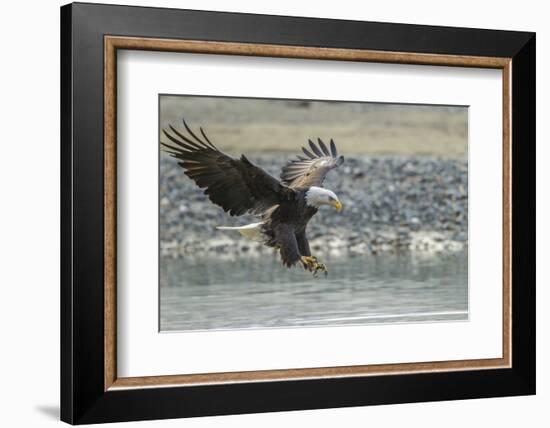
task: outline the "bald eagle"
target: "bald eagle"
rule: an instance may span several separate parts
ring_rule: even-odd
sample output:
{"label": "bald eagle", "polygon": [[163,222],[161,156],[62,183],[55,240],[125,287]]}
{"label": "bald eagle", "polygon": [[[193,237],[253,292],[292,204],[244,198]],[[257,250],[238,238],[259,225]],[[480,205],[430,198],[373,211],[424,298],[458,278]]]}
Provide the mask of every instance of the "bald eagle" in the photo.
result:
{"label": "bald eagle", "polygon": [[179,131],[171,125],[162,132],[169,142],[161,142],[162,149],[178,160],[178,164],[184,169],[184,173],[200,187],[213,203],[221,207],[232,216],[247,214],[259,216],[259,221],[245,226],[233,227],[217,227],[223,230],[236,230],[246,237],[260,241],[264,244],[279,251],[284,266],[289,267],[299,264],[315,275],[320,271],[327,273],[326,266],[312,256],[306,233],[307,224],[323,204],[334,207],[339,213],[342,209],[342,204],[334,192],[322,187],[325,178],[329,171],[341,165],[344,160],[343,156],[339,156],[334,141],[330,140],[330,150],[320,138],[316,144],[309,139],[309,149],[302,147],[303,155],[299,155],[284,166],[278,180],[251,162],[243,155],[238,159],[233,158],[220,151],[210,140],[201,126],[199,136],[183,121],[184,130]]}

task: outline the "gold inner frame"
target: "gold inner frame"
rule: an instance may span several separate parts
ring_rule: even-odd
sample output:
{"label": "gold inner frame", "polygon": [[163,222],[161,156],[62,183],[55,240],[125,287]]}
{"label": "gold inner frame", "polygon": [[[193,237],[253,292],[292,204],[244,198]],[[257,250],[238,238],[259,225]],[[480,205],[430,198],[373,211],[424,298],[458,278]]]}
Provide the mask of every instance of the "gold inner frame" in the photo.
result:
{"label": "gold inner frame", "polygon": [[[353,377],[373,375],[503,368],[511,367],[511,148],[511,58],[409,53],[348,49],[204,41],[105,36],[104,41],[104,389],[174,386],[190,386],[200,384],[209,384],[321,378]],[[116,152],[116,123],[117,49],[272,57],[428,65],[469,67],[501,69],[503,85],[503,296],[503,346],[501,358],[390,364],[344,366],[233,372],[121,378],[117,376],[116,357],[117,328],[116,313],[116,191],[117,187]]]}

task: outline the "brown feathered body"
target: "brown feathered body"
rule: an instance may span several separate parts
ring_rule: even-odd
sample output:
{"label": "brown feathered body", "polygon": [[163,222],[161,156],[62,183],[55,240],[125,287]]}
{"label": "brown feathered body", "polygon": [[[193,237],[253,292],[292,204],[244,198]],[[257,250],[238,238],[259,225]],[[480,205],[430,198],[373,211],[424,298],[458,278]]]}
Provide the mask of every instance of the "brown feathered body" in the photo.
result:
{"label": "brown feathered body", "polygon": [[282,203],[273,207],[262,215],[262,223],[261,228],[264,239],[264,244],[274,248],[279,249],[282,261],[285,266],[289,267],[296,263],[301,256],[312,256],[306,234],[306,228],[308,223],[317,212],[317,208],[307,205],[305,195],[307,188],[305,189],[297,189],[294,200]]}

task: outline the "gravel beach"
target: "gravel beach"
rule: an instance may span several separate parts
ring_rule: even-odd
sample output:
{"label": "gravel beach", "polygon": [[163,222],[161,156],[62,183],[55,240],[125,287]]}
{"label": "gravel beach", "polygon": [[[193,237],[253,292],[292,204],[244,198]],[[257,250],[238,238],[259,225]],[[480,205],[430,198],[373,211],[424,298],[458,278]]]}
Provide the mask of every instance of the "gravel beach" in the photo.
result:
{"label": "gravel beach", "polygon": [[[468,247],[468,171],[466,158],[450,158],[430,156],[405,156],[358,155],[346,157],[345,163],[337,170],[329,174],[324,186],[337,193],[345,208],[341,213],[324,206],[308,225],[308,236],[313,254],[321,257],[345,255],[356,256],[389,252],[435,252],[462,251]],[[160,170],[160,248],[162,256],[176,258],[209,255],[229,259],[242,256],[251,257],[274,252],[258,243],[245,239],[237,231],[218,231],[215,226],[247,224],[258,220],[253,216],[231,217],[219,207],[211,203],[203,192],[183,172],[174,160],[162,152]],[[273,152],[252,155],[248,158],[277,178],[288,157],[286,154]]]}

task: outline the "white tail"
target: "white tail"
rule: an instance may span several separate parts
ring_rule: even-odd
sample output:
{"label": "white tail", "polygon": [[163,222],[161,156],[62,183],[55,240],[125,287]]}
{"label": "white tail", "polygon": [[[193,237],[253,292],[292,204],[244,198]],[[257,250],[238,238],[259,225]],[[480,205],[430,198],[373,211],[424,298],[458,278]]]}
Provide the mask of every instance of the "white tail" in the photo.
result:
{"label": "white tail", "polygon": [[236,227],[228,226],[223,226],[215,227],[219,230],[237,230],[243,236],[249,239],[257,241],[262,241],[261,224],[262,226],[263,222],[258,222],[242,226],[234,226]]}

